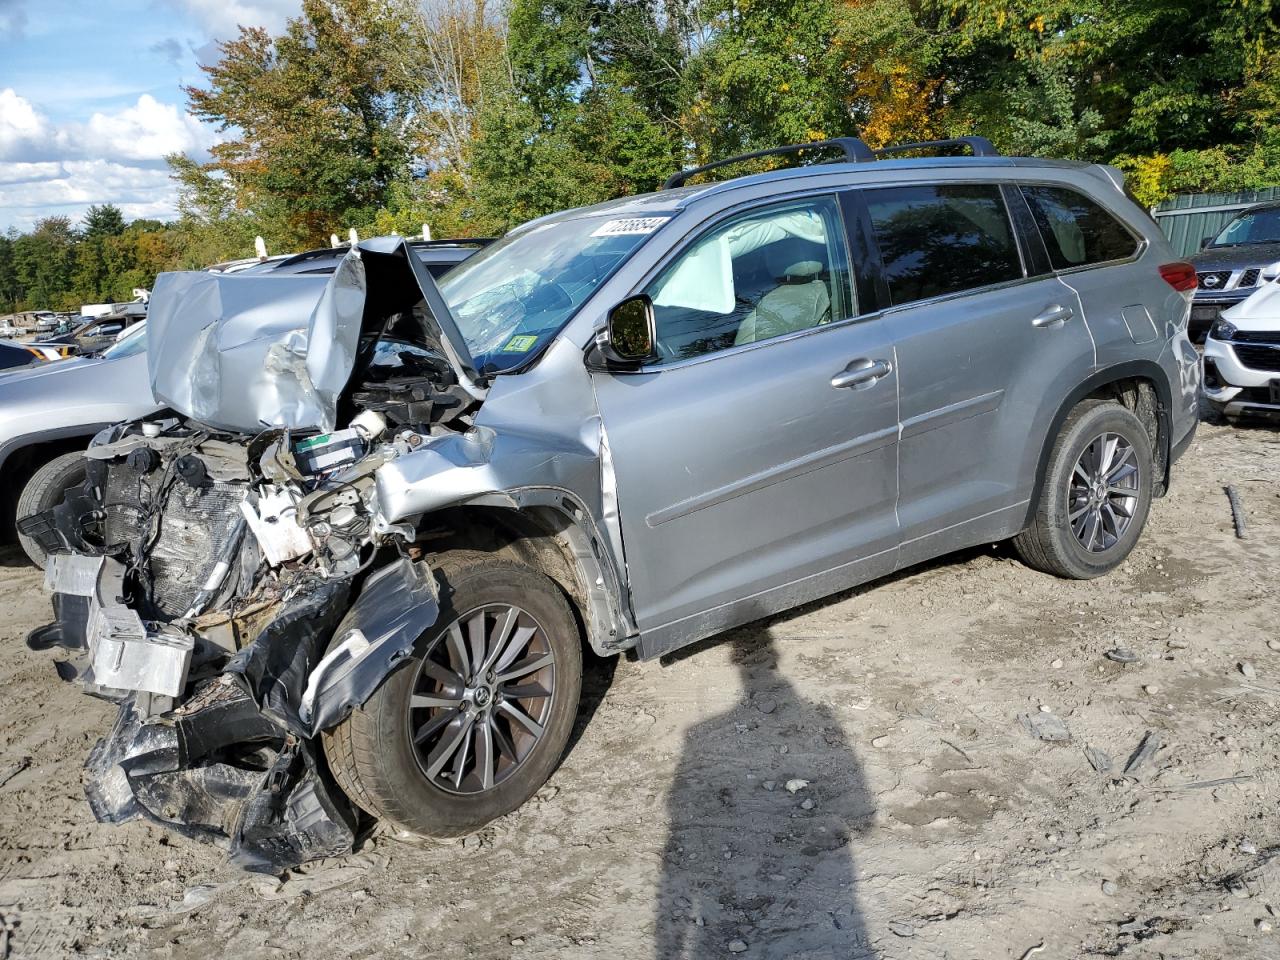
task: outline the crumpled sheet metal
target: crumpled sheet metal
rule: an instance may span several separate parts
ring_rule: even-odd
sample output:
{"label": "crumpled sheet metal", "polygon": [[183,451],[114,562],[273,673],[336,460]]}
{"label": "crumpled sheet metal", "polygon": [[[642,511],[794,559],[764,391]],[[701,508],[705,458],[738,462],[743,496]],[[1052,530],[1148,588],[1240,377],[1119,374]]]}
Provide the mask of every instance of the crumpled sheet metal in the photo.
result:
{"label": "crumpled sheet metal", "polygon": [[314,735],[343,721],[353,708],[364,704],[393,670],[411,653],[418,640],[435,622],[439,613],[438,586],[427,564],[402,558],[371,574],[335,632],[331,652],[312,673],[314,704],[304,717]]}
{"label": "crumpled sheet metal", "polygon": [[219,275],[201,272],[164,273],[157,278],[149,309],[148,372],[156,401],[198,421],[222,429],[254,433],[267,426],[330,431],[336,426],[337,398],[351,376],[361,331],[366,291],[365,269],[358,252],[352,251],[330,276]]}
{"label": "crumpled sheet metal", "polygon": [[[174,829],[188,837],[227,845],[231,861],[248,870],[277,874],[309,860],[350,853],[356,840],[357,813],[340,793],[330,788],[321,770],[314,743],[295,739],[262,714],[238,682],[212,681],[200,701],[176,712],[164,721],[145,721],[129,698],[123,702],[112,731],[95,745],[86,764],[85,791],[97,820],[117,824],[140,818]],[[257,749],[253,763],[235,763],[235,752]],[[264,771],[260,765],[264,755],[271,758]]]}

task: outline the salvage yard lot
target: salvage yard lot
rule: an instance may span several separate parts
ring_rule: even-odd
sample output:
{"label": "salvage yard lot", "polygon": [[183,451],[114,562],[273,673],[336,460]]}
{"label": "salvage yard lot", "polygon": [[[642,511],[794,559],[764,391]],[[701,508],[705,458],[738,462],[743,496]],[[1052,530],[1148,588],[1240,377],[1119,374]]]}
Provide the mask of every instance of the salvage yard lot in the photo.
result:
{"label": "salvage yard lot", "polygon": [[[668,663],[595,663],[586,683],[587,720],[563,764],[536,801],[466,841],[411,846],[377,831],[350,859],[315,863],[281,881],[229,869],[221,851],[140,823],[114,828],[94,823],[79,786],[82,760],[116,712],[56,679],[50,657],[26,650],[24,634],[48,618],[39,575],[11,552],[4,568],[0,722],[0,909],[12,923],[12,956],[237,957],[592,957],[1019,958],[1042,942],[1038,957],[1263,957],[1280,953],[1280,835],[1279,655],[1280,611],[1280,435],[1268,427],[1203,426],[1135,552],[1116,575],[1090,582],[1063,582],[1026,569],[1003,546],[967,552],[702,643]],[[1070,740],[1044,743],[1018,717],[1064,721]],[[1249,539],[1235,539],[1224,483],[1242,494]],[[1148,732],[1160,749],[1121,774]],[[1111,774],[1095,772],[1085,748],[1110,755]],[[1104,657],[1115,646],[1132,651],[1139,661],[1122,665]]]}

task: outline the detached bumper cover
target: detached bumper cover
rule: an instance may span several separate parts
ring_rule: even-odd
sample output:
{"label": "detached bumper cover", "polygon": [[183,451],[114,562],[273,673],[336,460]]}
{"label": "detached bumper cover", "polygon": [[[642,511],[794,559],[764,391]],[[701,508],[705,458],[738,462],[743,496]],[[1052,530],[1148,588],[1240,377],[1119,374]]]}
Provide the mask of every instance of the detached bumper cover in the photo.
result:
{"label": "detached bumper cover", "polygon": [[[137,616],[111,594],[119,585],[119,564],[107,557],[57,556],[47,573],[57,619],[27,638],[33,649],[64,648],[75,655],[57,667],[62,678],[79,680],[88,692],[121,704],[113,730],[92,749],[86,767],[86,795],[96,818],[115,824],[142,817],[188,836],[228,844],[232,861],[250,870],[277,873],[308,860],[351,852],[358,813],[329,777],[315,739],[367,700],[439,615],[437,583],[426,565],[401,558],[370,575],[352,604],[353,578],[321,581],[300,592],[219,670],[200,665],[200,642],[171,626],[164,629],[186,639],[198,657],[186,659],[175,694],[190,693],[176,708],[169,690],[145,679],[155,674],[168,684],[175,666],[169,646],[145,639],[154,626],[138,622],[143,636],[127,638],[135,670],[126,676],[144,678],[132,687],[103,683],[103,666],[120,652],[94,618],[104,608]],[[109,675],[116,684],[124,674]]]}

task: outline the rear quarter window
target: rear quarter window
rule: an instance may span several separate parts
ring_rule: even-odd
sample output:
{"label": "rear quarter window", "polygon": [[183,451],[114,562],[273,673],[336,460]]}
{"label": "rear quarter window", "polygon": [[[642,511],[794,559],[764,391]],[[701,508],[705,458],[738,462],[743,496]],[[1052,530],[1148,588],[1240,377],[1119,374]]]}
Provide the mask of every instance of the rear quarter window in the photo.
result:
{"label": "rear quarter window", "polygon": [[991,184],[957,184],[908,186],[865,190],[865,197],[873,229],[880,251],[892,303],[897,305],[1023,278],[1024,274],[1008,212],[998,186]]}
{"label": "rear quarter window", "polygon": [[1058,270],[1130,258],[1138,251],[1139,241],[1121,222],[1099,204],[1078,191],[1064,187],[1042,186],[1022,186],[1022,190],[1045,243],[1053,268]]}

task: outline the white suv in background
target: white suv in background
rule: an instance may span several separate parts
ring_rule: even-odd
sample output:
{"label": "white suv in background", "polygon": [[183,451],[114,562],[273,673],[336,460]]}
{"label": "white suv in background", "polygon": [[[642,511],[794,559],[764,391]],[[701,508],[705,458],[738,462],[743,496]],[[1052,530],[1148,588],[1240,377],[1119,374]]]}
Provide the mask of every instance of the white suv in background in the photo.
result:
{"label": "white suv in background", "polygon": [[1205,395],[1219,413],[1233,420],[1245,415],[1280,416],[1280,282],[1271,282],[1262,287],[1246,300],[1224,312],[1211,327],[1205,343],[1203,358]]}

